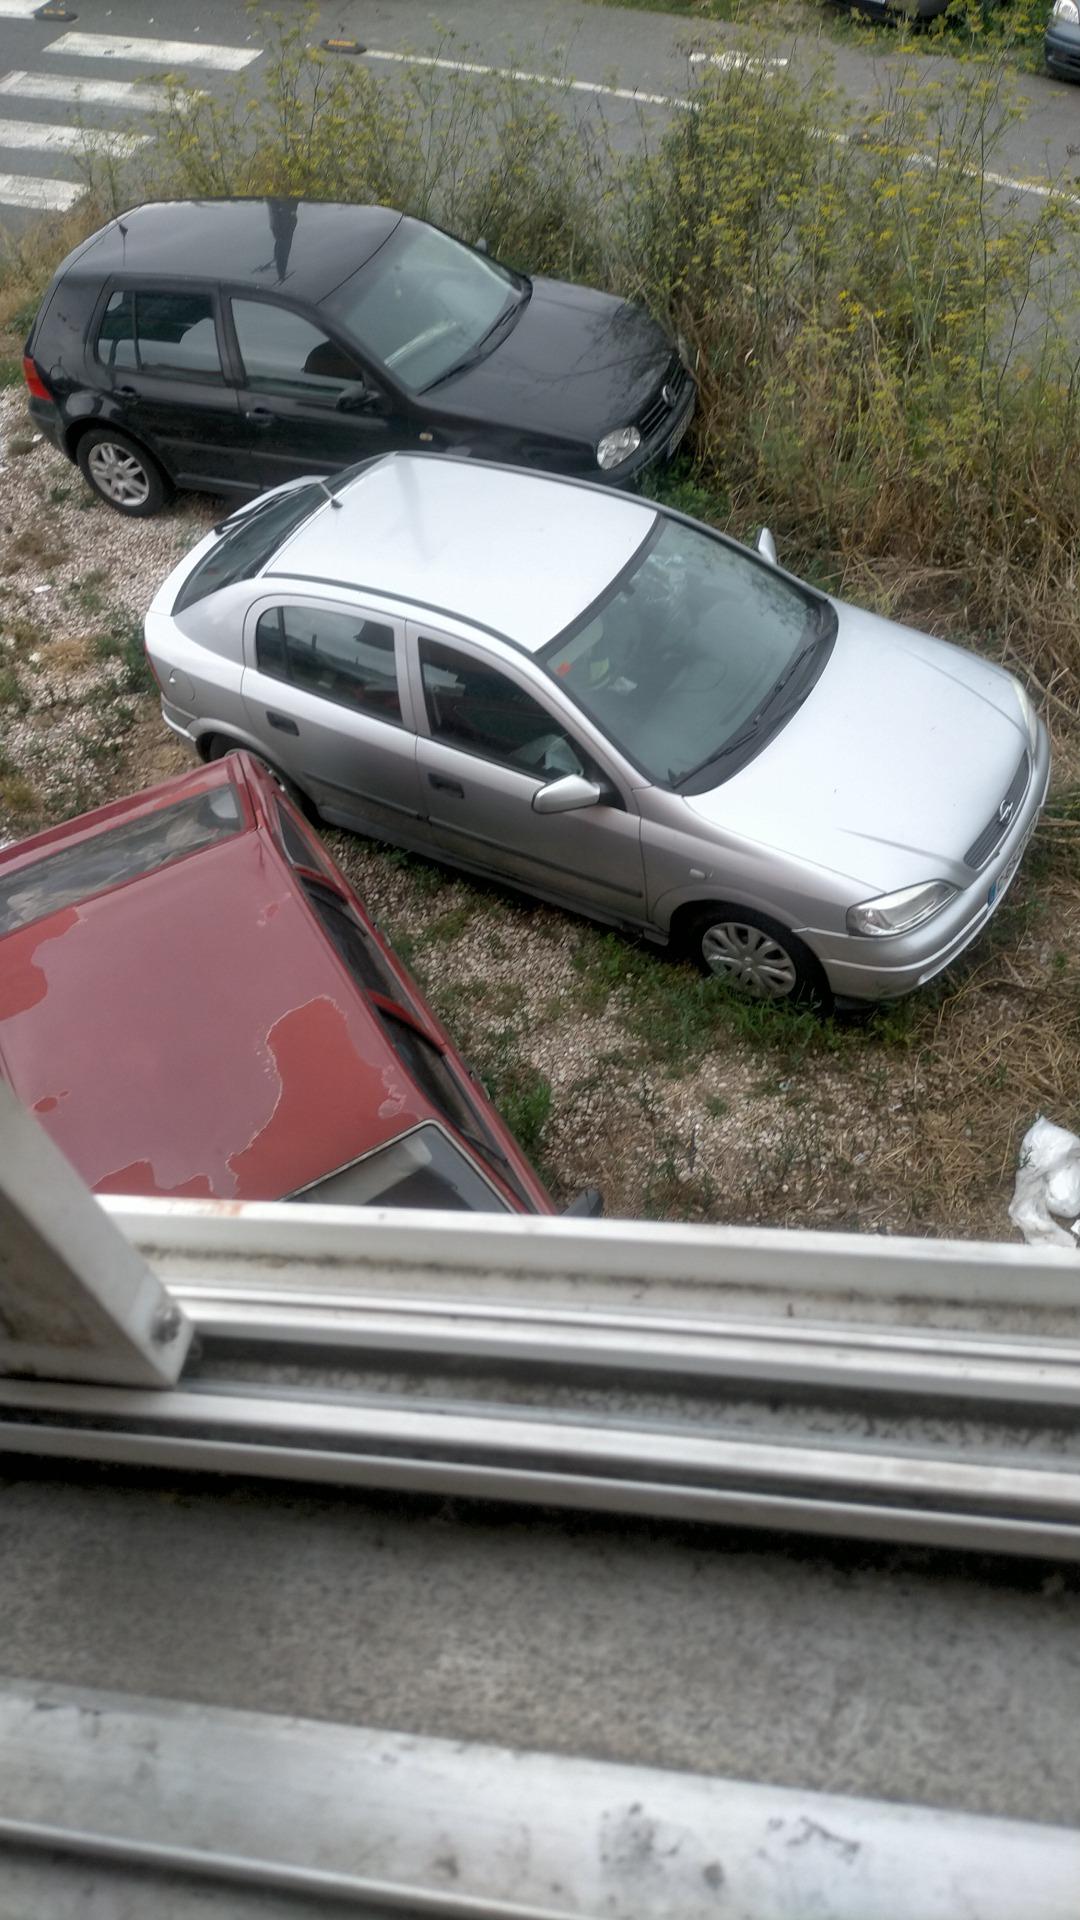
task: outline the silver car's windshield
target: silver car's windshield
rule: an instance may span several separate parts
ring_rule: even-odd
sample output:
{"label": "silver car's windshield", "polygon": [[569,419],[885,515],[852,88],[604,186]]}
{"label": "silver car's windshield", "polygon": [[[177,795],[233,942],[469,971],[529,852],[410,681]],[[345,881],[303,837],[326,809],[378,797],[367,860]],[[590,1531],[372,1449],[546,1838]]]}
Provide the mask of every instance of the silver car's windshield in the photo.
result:
{"label": "silver car's windshield", "polygon": [[783,715],[782,689],[804,687],[803,668],[825,632],[828,609],[768,566],[681,521],[661,516],[631,565],[599,603],[543,650],[540,657],[547,671],[632,761],[655,782],[675,786],[750,745],[750,738]]}
{"label": "silver car's windshield", "polygon": [[324,302],[324,308],[370,356],[377,358],[404,387],[417,393],[473,358],[506,318],[508,322],[525,298],[520,282],[504,268],[434,228],[404,220],[374,258]]}

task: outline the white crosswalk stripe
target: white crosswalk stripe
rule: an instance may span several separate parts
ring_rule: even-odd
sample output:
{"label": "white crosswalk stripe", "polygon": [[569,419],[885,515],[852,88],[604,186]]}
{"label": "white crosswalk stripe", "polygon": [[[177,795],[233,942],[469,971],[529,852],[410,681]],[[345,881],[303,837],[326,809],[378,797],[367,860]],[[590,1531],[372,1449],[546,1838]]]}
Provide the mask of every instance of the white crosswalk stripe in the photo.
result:
{"label": "white crosswalk stripe", "polygon": [[149,84],[143,85],[129,81],[111,81],[78,78],[61,74],[43,74],[14,70],[0,77],[0,95],[70,104],[74,106],[107,106],[130,111],[155,110],[164,104],[166,97],[165,89]]}
{"label": "white crosswalk stripe", "polygon": [[[157,70],[145,80],[100,78],[92,69],[86,76],[56,66],[44,71],[12,70],[0,76],[0,104],[33,113],[36,105],[60,110],[53,119],[0,118],[0,161],[22,152],[56,153],[76,162],[80,154],[94,152],[124,159],[151,140],[151,134],[129,131],[131,115],[158,110],[168,97],[156,76],[185,74],[192,69],[225,75],[243,70],[261,57],[262,47],[69,31],[42,46],[39,57],[44,61],[125,63]],[[76,180],[0,171],[0,206],[37,211],[67,211],[82,198],[86,188]],[[28,20],[42,0],[0,0],[0,18]],[[128,125],[109,127],[98,122],[111,114],[129,115]],[[83,117],[93,114],[94,125],[83,124]]]}
{"label": "white crosswalk stripe", "polygon": [[80,151],[86,150],[107,151],[119,156],[129,155],[149,140],[150,135],[136,135],[74,126],[0,119],[0,149],[24,149]]}
{"label": "white crosswalk stripe", "polygon": [[163,72],[195,66],[236,72],[258,59],[261,48],[250,49],[191,41],[168,41],[150,38],[126,37],[70,31],[43,49],[45,54],[100,59],[112,58],[150,64]]}
{"label": "white crosswalk stripe", "polygon": [[82,198],[85,190],[81,184],[60,180],[45,179],[0,172],[0,204],[40,211],[67,211]]}

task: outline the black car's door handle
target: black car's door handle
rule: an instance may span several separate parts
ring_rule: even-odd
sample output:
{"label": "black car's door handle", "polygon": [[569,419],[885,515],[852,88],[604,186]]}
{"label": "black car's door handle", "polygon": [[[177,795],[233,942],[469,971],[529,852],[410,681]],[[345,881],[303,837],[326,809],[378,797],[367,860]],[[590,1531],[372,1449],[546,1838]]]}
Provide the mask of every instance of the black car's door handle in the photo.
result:
{"label": "black car's door handle", "polygon": [[465,788],[460,782],[435,773],[428,773],[429,783],[433,788],[450,793],[458,797],[465,798]]}
{"label": "black car's door handle", "polygon": [[273,421],[275,416],[270,409],[260,407],[248,410],[244,416],[257,427],[262,428],[269,426]]}
{"label": "black car's door handle", "polygon": [[299,727],[294,721],[284,716],[268,710],[267,719],[270,727],[281,732],[295,736],[299,736]]}
{"label": "black car's door handle", "polygon": [[113,388],[114,396],[126,399],[134,399],[138,398],[138,390],[130,385],[119,385]]}

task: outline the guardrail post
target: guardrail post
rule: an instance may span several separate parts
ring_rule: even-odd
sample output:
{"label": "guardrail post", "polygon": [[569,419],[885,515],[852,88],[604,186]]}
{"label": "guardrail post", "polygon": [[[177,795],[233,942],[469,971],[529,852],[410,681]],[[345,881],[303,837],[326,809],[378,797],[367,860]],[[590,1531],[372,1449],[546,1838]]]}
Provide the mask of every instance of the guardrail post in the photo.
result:
{"label": "guardrail post", "polygon": [[0,1081],[0,1373],[151,1388],[172,1386],[179,1376],[191,1342],[191,1324],[142,1257],[104,1211],[51,1140]]}

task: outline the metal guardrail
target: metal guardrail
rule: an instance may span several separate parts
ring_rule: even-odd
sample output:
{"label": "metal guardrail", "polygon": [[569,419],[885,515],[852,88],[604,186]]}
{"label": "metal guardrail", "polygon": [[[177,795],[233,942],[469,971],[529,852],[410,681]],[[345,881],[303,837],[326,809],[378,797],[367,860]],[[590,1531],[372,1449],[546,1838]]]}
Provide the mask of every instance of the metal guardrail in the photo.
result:
{"label": "metal guardrail", "polygon": [[509,1223],[458,1216],[364,1214],[338,1209],[111,1202],[109,1210],[167,1285],[194,1332],[198,1350],[174,1391],[0,1379],[0,1449],[17,1453],[386,1488],[1013,1553],[1080,1559],[1080,1265],[1068,1254],[805,1235],[566,1221]]}
{"label": "metal guardrail", "polygon": [[47,1912],[50,1920],[74,1920],[88,1912],[152,1912],[157,1920],[195,1920],[217,1896],[233,1919],[337,1911],[376,1916],[406,1913],[448,1920],[631,1920],[712,1920],[722,1912],[772,1920],[826,1914],[838,1920],[1007,1920],[1075,1920],[1080,1838],[1058,1828],[603,1761],[138,1697],[0,1681],[0,1920]]}

